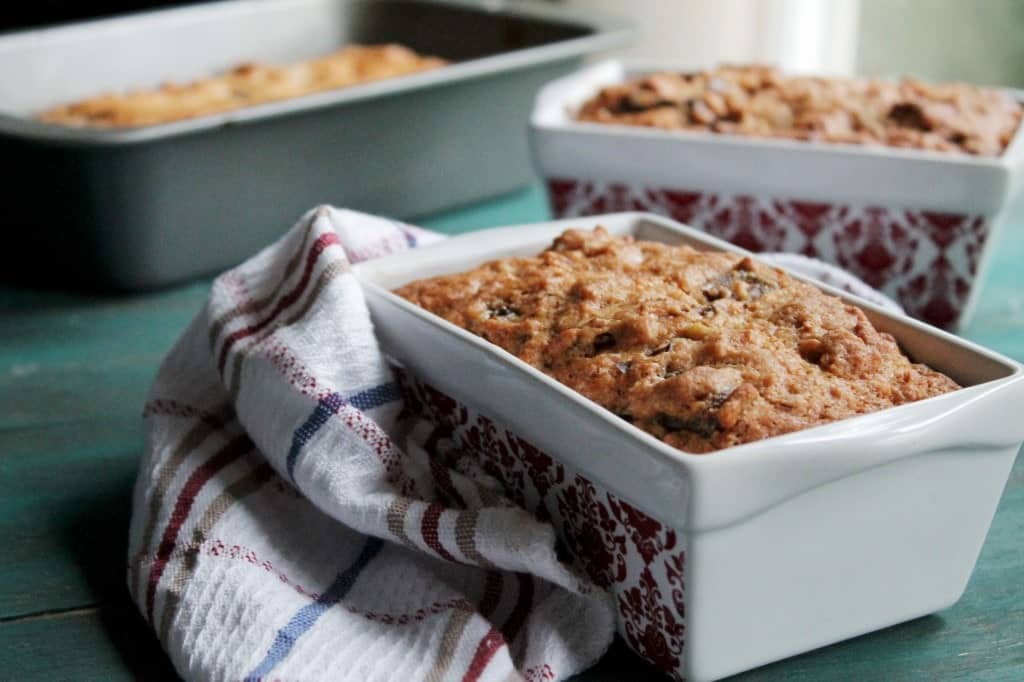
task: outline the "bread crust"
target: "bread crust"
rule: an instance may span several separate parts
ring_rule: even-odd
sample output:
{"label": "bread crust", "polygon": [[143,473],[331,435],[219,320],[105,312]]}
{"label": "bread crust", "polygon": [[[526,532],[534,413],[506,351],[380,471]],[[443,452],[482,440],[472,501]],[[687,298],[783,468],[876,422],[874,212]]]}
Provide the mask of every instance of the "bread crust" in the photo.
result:
{"label": "bread crust", "polygon": [[594,231],[567,230],[539,256],[496,260],[465,272],[416,281],[397,289],[396,294],[495,344],[661,440],[686,452],[704,453],[934,396],[959,388],[951,378],[906,358],[891,335],[877,331],[860,309],[775,269],[738,255],[612,236],[600,228]]}
{"label": "bread crust", "polygon": [[288,65],[279,66],[251,63],[239,64],[225,73],[183,84],[167,83],[155,89],[106,94],[55,107],[39,113],[37,119],[68,126],[109,128],[148,126],[234,110],[246,107],[441,67],[448,63],[437,57],[422,56],[402,45],[351,45],[328,55]]}
{"label": "bread crust", "polygon": [[603,88],[578,111],[577,120],[737,135],[865,145],[880,145],[984,156],[1000,156],[1013,137],[1021,121],[1022,105],[1005,91],[959,83],[928,84],[908,77],[898,82],[860,78],[826,78],[784,75],[772,67],[739,65],[689,73],[659,72]]}

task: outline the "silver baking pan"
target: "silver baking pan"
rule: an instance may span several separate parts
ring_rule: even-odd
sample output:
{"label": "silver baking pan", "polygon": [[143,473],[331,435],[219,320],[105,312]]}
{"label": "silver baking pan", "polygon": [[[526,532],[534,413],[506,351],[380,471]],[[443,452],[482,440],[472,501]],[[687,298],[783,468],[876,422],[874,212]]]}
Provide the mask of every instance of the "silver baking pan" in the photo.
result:
{"label": "silver baking pan", "polygon": [[[533,96],[540,85],[577,67],[584,55],[624,42],[630,31],[618,20],[525,2],[474,4],[412,1],[299,0],[236,0],[0,36],[0,154],[6,165],[4,208],[8,226],[2,268],[6,281],[136,289],[156,287],[230,266],[274,239],[306,209],[323,202],[407,218],[514,189],[532,180],[525,133]],[[194,79],[246,61],[290,62],[323,54],[345,44],[395,42],[454,61],[443,69],[168,124],[132,129],[70,128],[33,121],[32,114],[50,106],[100,93]],[[47,252],[47,268],[29,255]]]}

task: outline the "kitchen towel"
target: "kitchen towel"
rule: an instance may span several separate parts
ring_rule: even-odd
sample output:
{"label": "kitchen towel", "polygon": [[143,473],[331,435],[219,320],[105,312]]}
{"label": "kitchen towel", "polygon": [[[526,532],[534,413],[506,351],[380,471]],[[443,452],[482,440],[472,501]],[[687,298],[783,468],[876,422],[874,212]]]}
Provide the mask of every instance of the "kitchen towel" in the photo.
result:
{"label": "kitchen towel", "polygon": [[[615,631],[615,607],[611,597],[561,561],[552,527],[509,502],[485,474],[448,469],[427,456],[424,446],[438,436],[429,425],[404,414],[394,375],[378,348],[360,287],[349,264],[440,239],[439,234],[350,210],[321,207],[306,214],[281,240],[214,281],[208,303],[164,359],[145,407],[147,443],[135,489],[128,558],[128,589],[182,677],[198,680],[557,680],[587,668],[604,653]],[[822,263],[790,260],[784,265],[873,297],[871,288]]]}

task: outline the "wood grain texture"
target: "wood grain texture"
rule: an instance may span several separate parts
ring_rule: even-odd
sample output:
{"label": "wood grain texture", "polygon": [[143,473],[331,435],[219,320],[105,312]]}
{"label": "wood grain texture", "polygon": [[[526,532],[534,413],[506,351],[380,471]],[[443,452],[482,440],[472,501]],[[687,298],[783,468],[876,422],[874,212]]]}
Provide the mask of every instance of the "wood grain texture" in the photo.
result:
{"label": "wood grain texture", "polygon": [[142,680],[153,681],[178,679],[172,666],[143,620],[128,602],[108,604],[102,608],[89,608],[66,613],[50,614],[0,624],[0,680],[105,680]]}
{"label": "wood grain texture", "polygon": [[[164,679],[174,674],[128,597],[124,584],[125,550],[132,487],[143,442],[141,408],[162,356],[205,302],[209,283],[199,283],[151,294],[115,297],[0,289],[0,547],[0,679]],[[736,678],[746,680],[919,679],[1024,680],[1024,486],[1024,458],[1019,458],[964,599],[948,611],[765,667]],[[1018,264],[1024,262],[1024,209],[1001,235],[974,322],[965,331],[966,336],[1024,361],[1024,279]],[[536,188],[419,222],[450,235],[486,226],[543,220],[548,215],[542,190]],[[660,679],[620,645],[580,680]]]}
{"label": "wood grain texture", "polygon": [[0,617],[9,618],[24,614],[94,604],[124,585],[125,548],[132,487],[141,450],[142,429],[138,417],[100,419],[41,427],[0,431],[0,535],[8,549],[0,554]]}

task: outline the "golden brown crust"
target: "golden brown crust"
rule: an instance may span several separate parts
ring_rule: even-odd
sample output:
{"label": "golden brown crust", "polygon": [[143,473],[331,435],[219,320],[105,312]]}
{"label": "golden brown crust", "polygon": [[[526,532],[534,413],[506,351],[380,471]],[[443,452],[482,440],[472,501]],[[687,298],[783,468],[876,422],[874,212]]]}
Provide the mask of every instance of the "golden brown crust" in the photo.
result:
{"label": "golden brown crust", "polygon": [[595,232],[568,230],[539,256],[492,261],[470,271],[412,282],[395,293],[499,346],[651,434],[684,451],[702,453],[941,394],[958,388],[947,376],[907,359],[889,334],[877,332],[861,310],[774,269],[737,255],[614,237],[599,227]]}
{"label": "golden brown crust", "polygon": [[867,79],[785,76],[773,68],[760,66],[726,67],[691,73],[657,73],[605,88],[584,104],[578,113],[578,120],[741,135],[858,144],[873,144],[998,157],[1011,140],[1021,121],[1022,105],[1004,91],[960,83],[928,84],[910,78],[897,82]]}
{"label": "golden brown crust", "polygon": [[52,108],[37,115],[40,120],[71,126],[110,127],[134,127],[152,125],[228,111],[250,106],[440,67],[448,62],[439,58],[422,56],[405,47],[391,44],[371,46],[351,45],[329,55],[284,66],[253,64],[241,64],[222,74],[184,84],[167,83],[157,89],[107,94]]}

